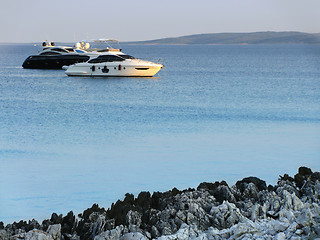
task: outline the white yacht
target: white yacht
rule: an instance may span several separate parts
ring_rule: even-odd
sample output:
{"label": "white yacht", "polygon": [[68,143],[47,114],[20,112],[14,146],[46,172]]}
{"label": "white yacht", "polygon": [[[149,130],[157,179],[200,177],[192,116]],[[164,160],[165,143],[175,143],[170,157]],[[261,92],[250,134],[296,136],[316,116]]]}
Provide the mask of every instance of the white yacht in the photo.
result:
{"label": "white yacht", "polygon": [[[90,59],[86,62],[78,63],[71,65],[66,69],[65,73],[69,76],[89,76],[106,77],[110,76],[117,77],[151,77],[155,75],[164,65],[156,63],[135,58],[129,55],[124,54],[119,48],[113,48],[109,47],[100,52],[99,51],[100,55]],[[111,40],[115,42],[118,40]]]}

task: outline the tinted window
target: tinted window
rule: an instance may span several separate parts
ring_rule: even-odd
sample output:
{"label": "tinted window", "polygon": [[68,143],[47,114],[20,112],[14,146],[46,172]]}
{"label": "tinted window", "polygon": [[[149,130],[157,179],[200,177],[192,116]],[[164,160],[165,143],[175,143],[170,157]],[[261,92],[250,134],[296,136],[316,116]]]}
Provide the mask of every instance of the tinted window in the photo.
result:
{"label": "tinted window", "polygon": [[125,59],[136,59],[134,57],[129,55],[123,55],[125,54],[121,55],[123,54],[119,55],[118,56]]}
{"label": "tinted window", "polygon": [[67,50],[60,48],[53,48],[50,50],[54,51],[61,52],[69,52]]}
{"label": "tinted window", "polygon": [[65,48],[65,50],[67,50],[69,52],[74,52],[74,49],[72,48]]}
{"label": "tinted window", "polygon": [[109,62],[124,61],[124,59],[119,57],[120,56],[112,55],[102,55],[104,56],[100,56],[97,58],[90,60],[89,63],[96,63]]}
{"label": "tinted window", "polygon": [[42,52],[44,53],[40,53],[40,55],[61,55],[61,53],[55,52]]}

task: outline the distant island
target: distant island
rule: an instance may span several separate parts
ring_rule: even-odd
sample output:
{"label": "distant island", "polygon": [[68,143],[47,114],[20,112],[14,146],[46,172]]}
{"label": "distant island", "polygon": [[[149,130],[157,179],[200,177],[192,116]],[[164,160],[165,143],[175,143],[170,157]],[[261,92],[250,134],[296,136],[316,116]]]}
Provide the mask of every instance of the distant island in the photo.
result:
{"label": "distant island", "polygon": [[320,33],[313,34],[309,33],[297,32],[292,31],[284,32],[279,32],[268,31],[264,32],[240,33],[219,33],[197,34],[178,37],[166,38],[145,41],[131,42],[126,42],[132,44],[148,44],[152,45],[163,44],[228,44],[320,44]]}

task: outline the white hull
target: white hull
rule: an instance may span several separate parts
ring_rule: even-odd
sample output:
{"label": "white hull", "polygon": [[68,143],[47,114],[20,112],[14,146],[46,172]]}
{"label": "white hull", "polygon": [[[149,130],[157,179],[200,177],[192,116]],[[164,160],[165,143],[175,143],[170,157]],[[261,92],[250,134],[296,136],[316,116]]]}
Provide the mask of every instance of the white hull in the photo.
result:
{"label": "white hull", "polygon": [[73,65],[69,66],[65,73],[69,76],[81,76],[104,77],[151,77],[155,75],[164,65],[145,61],[134,59],[136,60],[127,60],[122,62],[104,63],[91,64],[89,63],[80,63]]}

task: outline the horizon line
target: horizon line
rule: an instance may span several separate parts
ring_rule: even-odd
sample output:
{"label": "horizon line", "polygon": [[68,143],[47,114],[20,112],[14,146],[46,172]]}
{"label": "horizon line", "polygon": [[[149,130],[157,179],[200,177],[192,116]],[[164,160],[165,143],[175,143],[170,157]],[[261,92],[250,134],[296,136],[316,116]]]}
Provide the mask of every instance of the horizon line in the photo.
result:
{"label": "horizon line", "polygon": [[[243,34],[262,33],[301,33],[315,35],[320,34],[320,32],[312,32],[314,33],[308,32],[296,31],[292,30],[282,31],[278,31],[266,30],[268,31],[264,31],[244,32],[216,32],[200,33],[190,34],[177,36],[175,37],[165,37],[152,39],[146,40],[120,41],[118,42],[128,43],[141,42],[145,42],[159,40],[164,39],[177,38],[191,36],[201,35],[218,34]],[[43,41],[37,42],[39,41],[35,41],[29,42],[30,41],[24,42],[14,42],[16,41],[11,42],[5,41],[7,42],[1,42],[0,40],[0,44],[31,44],[40,43]],[[56,41],[54,42],[63,43],[74,43],[74,41]]]}

